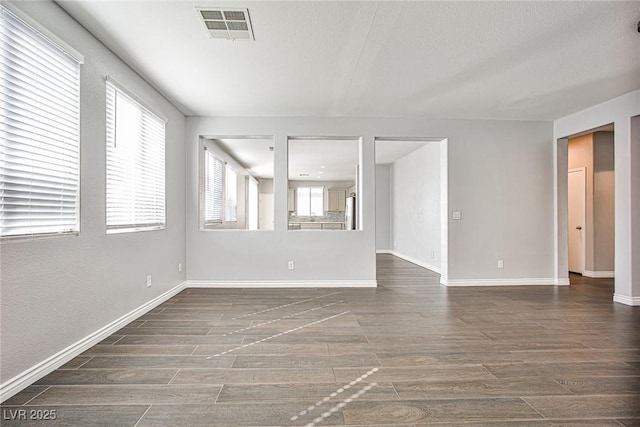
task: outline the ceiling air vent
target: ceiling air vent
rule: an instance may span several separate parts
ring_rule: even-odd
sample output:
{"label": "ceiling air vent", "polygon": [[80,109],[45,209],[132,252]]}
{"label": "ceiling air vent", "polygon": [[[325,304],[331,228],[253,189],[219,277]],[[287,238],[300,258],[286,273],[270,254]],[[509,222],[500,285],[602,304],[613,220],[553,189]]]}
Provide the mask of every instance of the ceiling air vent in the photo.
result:
{"label": "ceiling air vent", "polygon": [[254,40],[249,14],[247,9],[230,9],[196,8],[196,11],[210,38],[236,40]]}

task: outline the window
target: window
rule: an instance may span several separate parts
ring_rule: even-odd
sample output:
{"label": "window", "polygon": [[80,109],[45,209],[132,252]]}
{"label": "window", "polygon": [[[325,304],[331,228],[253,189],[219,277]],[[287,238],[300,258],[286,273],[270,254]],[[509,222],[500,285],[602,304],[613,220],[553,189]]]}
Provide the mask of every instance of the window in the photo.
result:
{"label": "window", "polygon": [[226,190],[225,207],[225,221],[229,222],[233,222],[237,221],[237,175],[235,171],[228,165],[226,165],[226,179],[225,186]]}
{"label": "window", "polygon": [[0,237],[11,237],[75,233],[79,232],[79,140],[80,118],[80,72],[81,56],[62,47],[39,31],[0,4]]}
{"label": "window", "polygon": [[106,148],[107,152],[106,177],[106,219],[107,233],[160,229],[165,227],[165,121],[122,90],[112,79],[107,78],[107,129]]}
{"label": "window", "polygon": [[259,230],[259,182],[254,178],[249,176],[247,177],[248,183],[247,206],[247,228],[250,230]]}
{"label": "window", "polygon": [[324,187],[297,187],[296,194],[297,199],[296,204],[298,216],[320,216],[324,215]]}
{"label": "window", "polygon": [[273,203],[265,200],[269,198],[273,199],[273,158],[274,146],[273,137],[244,135],[219,137],[210,135],[200,137],[198,145],[200,229],[205,230],[246,230],[273,229]]}
{"label": "window", "polygon": [[212,152],[205,149],[206,150],[205,171],[205,224],[220,224],[223,220],[223,178],[224,162],[219,158],[215,156]]}

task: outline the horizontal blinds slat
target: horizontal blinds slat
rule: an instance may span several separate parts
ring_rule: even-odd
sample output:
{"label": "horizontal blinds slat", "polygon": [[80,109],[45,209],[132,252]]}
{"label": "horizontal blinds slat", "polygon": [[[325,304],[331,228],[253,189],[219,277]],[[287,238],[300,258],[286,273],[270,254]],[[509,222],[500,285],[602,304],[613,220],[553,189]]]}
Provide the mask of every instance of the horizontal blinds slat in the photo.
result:
{"label": "horizontal blinds slat", "polygon": [[74,232],[79,229],[79,122],[80,64],[72,59],[57,46],[0,5],[1,20],[0,25],[0,135],[2,142],[0,149],[0,235],[6,237]]}
{"label": "horizontal blinds slat", "polygon": [[207,150],[205,164],[205,224],[217,224],[223,222],[223,180],[224,162]]}
{"label": "horizontal blinds slat", "polygon": [[149,111],[119,89],[107,82],[107,138],[106,142],[107,154],[107,205],[106,220],[108,229],[159,227],[165,224],[165,154],[164,149],[165,127],[163,121],[152,115]]}

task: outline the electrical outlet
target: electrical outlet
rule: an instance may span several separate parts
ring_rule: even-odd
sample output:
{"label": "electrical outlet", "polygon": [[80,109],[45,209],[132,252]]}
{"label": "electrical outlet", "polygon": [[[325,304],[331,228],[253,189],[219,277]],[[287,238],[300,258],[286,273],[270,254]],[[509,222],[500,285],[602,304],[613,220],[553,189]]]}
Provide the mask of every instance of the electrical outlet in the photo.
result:
{"label": "electrical outlet", "polygon": [[499,269],[503,269],[504,267],[504,263],[502,259],[499,259],[497,262],[497,268]]}
{"label": "electrical outlet", "polygon": [[295,268],[294,261],[289,261],[288,264],[288,269],[290,270],[294,270]]}
{"label": "electrical outlet", "polygon": [[151,275],[149,275],[147,276],[146,285],[147,287],[151,287],[152,283],[152,279]]}
{"label": "electrical outlet", "polygon": [[183,270],[183,268],[182,263],[178,263],[178,272],[182,272]]}
{"label": "electrical outlet", "polygon": [[461,211],[452,211],[452,219],[455,220],[461,220]]}

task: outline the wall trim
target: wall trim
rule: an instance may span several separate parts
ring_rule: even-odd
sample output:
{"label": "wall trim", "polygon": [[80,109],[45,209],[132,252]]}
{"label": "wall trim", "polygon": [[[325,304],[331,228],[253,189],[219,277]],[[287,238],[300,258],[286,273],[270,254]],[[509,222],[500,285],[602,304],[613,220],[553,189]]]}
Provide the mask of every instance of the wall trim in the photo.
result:
{"label": "wall trim", "polygon": [[393,250],[389,250],[383,253],[388,253],[409,262],[416,265],[427,269],[436,273],[441,274],[440,268],[412,257],[406,255]]}
{"label": "wall trim", "polygon": [[377,287],[377,280],[267,280],[245,281],[229,281],[207,280],[190,280],[186,282],[188,288],[329,288],[352,287]]}
{"label": "wall trim", "polygon": [[173,288],[156,297],[94,332],[39,363],[31,367],[0,385],[0,402],[3,402],[43,377],[47,375],[88,349],[98,343],[126,325],[159,305],[184,290],[187,282],[183,282]]}
{"label": "wall trim", "polygon": [[615,278],[615,272],[613,271],[598,271],[584,270],[583,275],[583,276],[593,278]]}
{"label": "wall trim", "polygon": [[630,306],[640,306],[640,297],[631,297],[623,295],[616,293],[614,293],[613,300],[615,302],[623,304]]}
{"label": "wall trim", "polygon": [[441,281],[441,284],[448,287],[475,287],[504,286],[513,286],[536,285],[556,285],[558,279],[550,278],[520,278],[516,279],[454,279]]}
{"label": "wall trim", "polygon": [[556,278],[554,284],[558,286],[569,286],[570,284],[570,279],[568,278]]}
{"label": "wall trim", "polygon": [[393,254],[393,251],[389,249],[376,249],[376,253],[379,254]]}

